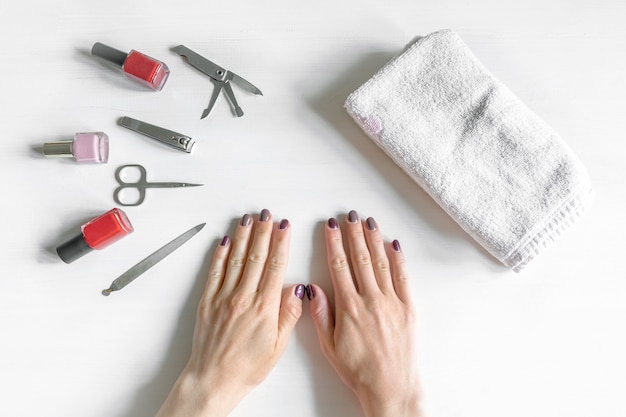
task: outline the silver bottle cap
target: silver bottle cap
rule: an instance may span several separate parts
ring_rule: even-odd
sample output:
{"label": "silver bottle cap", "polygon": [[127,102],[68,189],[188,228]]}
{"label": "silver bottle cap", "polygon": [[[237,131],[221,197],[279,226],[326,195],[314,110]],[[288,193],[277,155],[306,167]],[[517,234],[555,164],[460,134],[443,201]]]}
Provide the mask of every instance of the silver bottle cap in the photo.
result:
{"label": "silver bottle cap", "polygon": [[48,157],[73,157],[72,147],[73,143],[72,139],[67,141],[63,141],[53,142],[44,143],[43,148],[43,154]]}

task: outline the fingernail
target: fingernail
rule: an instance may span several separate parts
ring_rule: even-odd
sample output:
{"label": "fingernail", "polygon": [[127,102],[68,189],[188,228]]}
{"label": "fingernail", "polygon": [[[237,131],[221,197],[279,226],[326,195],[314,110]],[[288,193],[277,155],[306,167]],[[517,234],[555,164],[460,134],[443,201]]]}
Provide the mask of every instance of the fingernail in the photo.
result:
{"label": "fingernail", "polygon": [[377,226],[376,221],[371,217],[369,217],[366,221],[367,228],[371,231],[375,231]]}
{"label": "fingernail", "polygon": [[260,221],[264,222],[268,221],[270,217],[270,213],[268,209],[263,209],[260,214]]}
{"label": "fingernail", "polygon": [[352,210],[348,213],[348,220],[350,223],[354,223],[358,222],[359,218],[359,217],[356,211]]}
{"label": "fingernail", "polygon": [[289,221],[286,219],[282,219],[279,225],[279,229],[282,230],[287,229],[287,228],[289,225]]}
{"label": "fingernail", "polygon": [[301,301],[304,297],[305,293],[305,286],[302,284],[300,284],[296,286],[294,292],[295,296],[299,298]]}
{"label": "fingernail", "polygon": [[251,222],[252,219],[250,215],[248,214],[246,214],[242,217],[241,222],[241,226],[249,226]]}
{"label": "fingernail", "polygon": [[328,221],[328,227],[331,229],[335,230],[338,228],[338,224],[336,219],[334,218],[330,218]]}
{"label": "fingernail", "polygon": [[393,240],[392,245],[393,249],[397,252],[401,252],[401,248],[398,240]]}
{"label": "fingernail", "polygon": [[224,236],[220,244],[222,246],[227,246],[230,242],[230,238],[228,236]]}
{"label": "fingernail", "polygon": [[308,300],[312,300],[315,296],[316,294],[314,286],[310,285],[307,285],[305,289]]}

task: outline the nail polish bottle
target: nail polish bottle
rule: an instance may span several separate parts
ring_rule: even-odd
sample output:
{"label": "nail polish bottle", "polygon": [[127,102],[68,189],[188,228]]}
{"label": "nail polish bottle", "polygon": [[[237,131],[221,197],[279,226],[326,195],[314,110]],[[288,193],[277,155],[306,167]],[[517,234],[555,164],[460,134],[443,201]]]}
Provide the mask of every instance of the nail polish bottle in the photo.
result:
{"label": "nail polish bottle", "polygon": [[104,163],[108,162],[109,154],[109,139],[106,133],[102,132],[86,132],[82,133],[76,133],[73,140],[50,142],[44,143],[43,148],[43,154],[48,157],[72,157],[78,163]]}
{"label": "nail polish bottle", "polygon": [[71,263],[88,253],[94,249],[99,250],[104,248],[133,232],[134,229],[127,216],[122,210],[115,208],[81,226],[81,233],[61,244],[57,246],[56,250],[60,258],[66,263]]}
{"label": "nail polish bottle", "polygon": [[170,73],[166,64],[134,50],[126,53],[98,42],[93,45],[91,53],[121,67],[124,72],[127,76],[140,84],[157,91],[161,91]]}

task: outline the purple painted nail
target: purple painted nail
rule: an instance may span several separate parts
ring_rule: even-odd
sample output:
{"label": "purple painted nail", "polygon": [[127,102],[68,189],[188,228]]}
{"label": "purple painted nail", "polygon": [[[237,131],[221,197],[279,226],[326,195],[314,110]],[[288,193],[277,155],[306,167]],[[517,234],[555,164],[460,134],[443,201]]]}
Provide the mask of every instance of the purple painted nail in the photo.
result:
{"label": "purple painted nail", "polygon": [[260,221],[264,222],[268,221],[270,217],[270,213],[268,209],[263,209],[260,214]]}
{"label": "purple painted nail", "polygon": [[287,229],[287,228],[289,225],[289,221],[286,219],[282,219],[279,225],[279,229],[282,230]]}
{"label": "purple painted nail", "polygon": [[249,226],[251,222],[252,219],[250,215],[248,214],[246,214],[242,217],[241,222],[241,226]]}
{"label": "purple painted nail", "polygon": [[295,296],[302,300],[304,298],[305,292],[305,286],[302,284],[300,284],[296,286],[294,292]]}
{"label": "purple painted nail", "polygon": [[375,231],[377,227],[377,224],[375,220],[371,217],[369,217],[366,221],[367,228],[371,231]]}
{"label": "purple painted nail", "polygon": [[230,242],[230,238],[228,236],[224,236],[220,244],[222,246],[227,246]]}
{"label": "purple painted nail", "polygon": [[338,229],[338,224],[336,219],[334,218],[329,218],[328,222],[328,226],[329,228],[334,230]]}
{"label": "purple painted nail", "polygon": [[359,218],[359,217],[356,211],[352,210],[348,213],[348,220],[350,223],[354,223],[358,222]]}
{"label": "purple painted nail", "polygon": [[393,249],[397,252],[401,252],[401,248],[398,240],[393,240],[392,245]]}
{"label": "purple painted nail", "polygon": [[315,297],[316,294],[315,289],[313,285],[307,285],[305,289],[306,290],[306,294],[308,299],[311,300]]}

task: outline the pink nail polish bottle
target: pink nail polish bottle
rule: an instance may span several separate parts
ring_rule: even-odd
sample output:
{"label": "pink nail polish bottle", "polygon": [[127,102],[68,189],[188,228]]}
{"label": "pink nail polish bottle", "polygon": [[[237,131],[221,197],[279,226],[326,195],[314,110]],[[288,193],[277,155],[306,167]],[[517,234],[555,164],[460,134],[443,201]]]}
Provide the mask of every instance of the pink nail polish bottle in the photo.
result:
{"label": "pink nail polish bottle", "polygon": [[84,133],[76,133],[73,140],[50,142],[44,143],[43,148],[44,155],[48,157],[72,157],[78,163],[91,164],[104,163],[108,162],[109,154],[109,139],[106,133],[102,132],[86,132]]}
{"label": "pink nail polish bottle", "polygon": [[140,84],[157,91],[161,91],[170,73],[166,64],[162,62],[134,50],[131,50],[128,54],[98,42],[93,45],[91,54],[100,57],[121,67],[125,74],[130,78]]}

